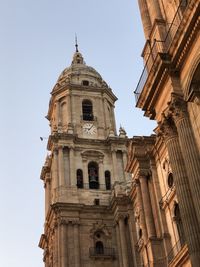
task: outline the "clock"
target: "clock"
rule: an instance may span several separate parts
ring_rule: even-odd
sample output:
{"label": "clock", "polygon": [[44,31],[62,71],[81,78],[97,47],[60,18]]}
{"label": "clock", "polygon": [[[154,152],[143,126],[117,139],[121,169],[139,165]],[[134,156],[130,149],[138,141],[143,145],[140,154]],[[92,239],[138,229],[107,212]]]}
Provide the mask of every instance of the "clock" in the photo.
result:
{"label": "clock", "polygon": [[83,126],[83,132],[89,135],[93,135],[97,133],[97,129],[95,125],[91,123],[85,123]]}

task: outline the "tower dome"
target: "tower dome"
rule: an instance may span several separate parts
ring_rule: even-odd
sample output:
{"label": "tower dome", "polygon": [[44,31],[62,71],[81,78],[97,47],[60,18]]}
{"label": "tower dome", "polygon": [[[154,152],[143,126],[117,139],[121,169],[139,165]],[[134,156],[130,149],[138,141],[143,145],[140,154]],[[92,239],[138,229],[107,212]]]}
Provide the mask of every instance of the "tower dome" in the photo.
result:
{"label": "tower dome", "polygon": [[93,68],[89,66],[87,66],[81,53],[78,50],[74,53],[73,58],[70,67],[65,68],[59,77],[53,90],[55,90],[68,84],[79,85],[94,87],[108,87],[107,83],[103,80],[100,74]]}

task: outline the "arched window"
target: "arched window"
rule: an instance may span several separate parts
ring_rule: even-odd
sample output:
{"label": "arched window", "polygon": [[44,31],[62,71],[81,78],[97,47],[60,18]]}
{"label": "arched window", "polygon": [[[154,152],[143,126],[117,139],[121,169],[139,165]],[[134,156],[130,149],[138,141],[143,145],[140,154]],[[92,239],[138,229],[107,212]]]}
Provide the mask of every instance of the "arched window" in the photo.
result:
{"label": "arched window", "polygon": [[77,178],[77,188],[83,188],[83,171],[80,169],[78,169],[76,174]]}
{"label": "arched window", "polygon": [[142,238],[142,229],[140,227],[139,232],[138,236],[139,234],[139,238]]}
{"label": "arched window", "polygon": [[180,213],[179,207],[178,203],[175,203],[174,208],[174,219],[176,223],[178,235],[179,235],[179,239],[181,244],[184,244],[184,239],[185,241],[183,227],[181,218]]}
{"label": "arched window", "polygon": [[105,171],[105,180],[106,190],[110,190],[111,188],[111,176],[110,171]]}
{"label": "arched window", "polygon": [[95,246],[96,254],[104,254],[104,247],[102,242],[101,241],[97,241]]}
{"label": "arched window", "polygon": [[170,188],[172,188],[174,184],[173,174],[171,173],[169,173],[167,181],[169,189]]}
{"label": "arched window", "polygon": [[[191,102],[195,102],[195,100],[200,100],[200,62],[196,69],[191,82],[188,94],[188,101]],[[198,102],[199,104],[199,101]]]}
{"label": "arched window", "polygon": [[84,100],[82,103],[82,108],[83,120],[89,121],[93,121],[94,120],[93,113],[93,109],[92,102],[89,100]]}
{"label": "arched window", "polygon": [[99,188],[98,173],[98,164],[95,162],[91,162],[88,164],[88,168],[89,184],[89,188],[92,189],[97,189]]}

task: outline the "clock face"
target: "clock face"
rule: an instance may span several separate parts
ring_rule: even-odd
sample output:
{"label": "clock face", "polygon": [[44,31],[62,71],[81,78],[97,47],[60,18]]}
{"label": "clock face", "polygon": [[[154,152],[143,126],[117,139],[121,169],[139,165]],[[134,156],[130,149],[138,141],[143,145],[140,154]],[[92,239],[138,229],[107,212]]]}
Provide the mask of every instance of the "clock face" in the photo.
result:
{"label": "clock face", "polygon": [[87,123],[83,125],[83,132],[89,135],[93,135],[97,133],[97,129],[96,129],[95,125],[94,125],[91,123]]}

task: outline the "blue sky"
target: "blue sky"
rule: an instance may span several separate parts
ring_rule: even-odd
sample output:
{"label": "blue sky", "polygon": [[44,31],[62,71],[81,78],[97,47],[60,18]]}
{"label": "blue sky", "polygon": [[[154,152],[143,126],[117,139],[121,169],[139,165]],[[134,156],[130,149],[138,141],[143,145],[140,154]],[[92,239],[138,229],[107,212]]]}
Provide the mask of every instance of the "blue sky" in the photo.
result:
{"label": "blue sky", "polygon": [[118,98],[115,112],[118,129],[120,124],[124,126],[129,136],[138,135],[150,135],[155,124],[144,117],[142,112],[135,108],[135,102],[133,92],[136,86],[143,68],[143,64],[140,55],[144,45],[144,39],[137,1],[131,0],[53,0],[2,0],[0,12],[0,33],[1,37],[0,48],[0,83],[1,103],[0,108],[1,130],[0,145],[1,149],[0,158],[1,165],[0,180],[0,199],[1,203],[0,210],[1,217],[0,224],[1,233],[0,244],[0,267],[43,267],[42,252],[37,246],[43,229],[44,217],[44,196],[43,185],[39,178],[42,165],[46,155],[46,140],[40,141],[39,136],[48,137],[49,131],[48,122],[45,118],[47,111],[51,90],[62,70],[70,64],[75,49],[74,44],[75,32],[78,36],[79,48],[84,57],[87,64],[94,67],[102,76],[110,86]]}

